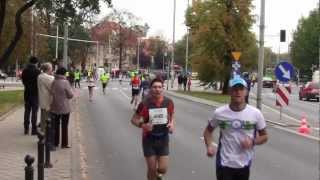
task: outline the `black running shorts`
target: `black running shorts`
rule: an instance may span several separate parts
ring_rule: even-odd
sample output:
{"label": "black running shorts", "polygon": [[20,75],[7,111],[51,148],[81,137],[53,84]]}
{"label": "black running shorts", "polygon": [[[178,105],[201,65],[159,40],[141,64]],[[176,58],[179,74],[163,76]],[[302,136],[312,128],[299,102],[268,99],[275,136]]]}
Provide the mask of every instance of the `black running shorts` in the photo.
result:
{"label": "black running shorts", "polygon": [[168,156],[169,154],[169,137],[170,136],[166,135],[162,137],[152,137],[151,135],[147,135],[149,136],[143,138],[143,152],[145,157],[156,156]]}
{"label": "black running shorts", "polygon": [[104,89],[105,89],[107,85],[107,83],[102,83],[103,90]]}
{"label": "black running shorts", "polygon": [[134,96],[139,95],[139,91],[140,93],[139,89],[132,89],[132,96]]}

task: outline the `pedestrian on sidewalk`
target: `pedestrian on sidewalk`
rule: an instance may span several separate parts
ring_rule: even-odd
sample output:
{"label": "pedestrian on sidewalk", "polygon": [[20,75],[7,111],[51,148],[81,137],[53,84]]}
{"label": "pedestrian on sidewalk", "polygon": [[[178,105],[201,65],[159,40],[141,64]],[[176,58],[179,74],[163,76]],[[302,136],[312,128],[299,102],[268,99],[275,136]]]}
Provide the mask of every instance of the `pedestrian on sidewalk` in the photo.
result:
{"label": "pedestrian on sidewalk", "polygon": [[187,88],[187,86],[188,78],[186,74],[184,74],[183,77],[183,86],[185,92]]}
{"label": "pedestrian on sidewalk", "polygon": [[52,67],[51,63],[45,63],[41,65],[41,67],[42,73],[39,75],[37,81],[38,85],[39,99],[39,103],[41,111],[40,118],[40,128],[42,132],[45,132],[46,128],[46,123],[49,117],[50,106],[52,102],[51,87],[52,83],[54,79],[53,73],[52,71]]}
{"label": "pedestrian on sidewalk", "polygon": [[173,133],[174,129],[175,120],[174,119],[174,105],[172,100],[168,98],[163,95],[163,81],[160,79],[153,79],[150,84],[151,89],[150,91],[150,95],[143,100],[139,105],[136,111],[131,120],[132,124],[142,129],[143,133],[142,141],[143,147],[143,151],[145,158],[147,166],[147,180],[161,180],[163,175],[167,172],[169,157],[169,133]]}
{"label": "pedestrian on sidewalk", "polygon": [[61,123],[61,128],[62,134],[61,132],[62,139],[61,144],[61,148],[69,148],[68,139],[68,127],[70,114],[71,110],[70,103],[70,99],[72,99],[74,95],[73,96],[72,88],[70,84],[65,77],[66,69],[62,67],[60,67],[56,72],[55,78],[52,84],[51,89],[53,100],[52,98],[52,103],[50,107],[50,111],[52,115],[53,126],[55,130],[54,133],[54,144],[57,148],[58,147],[60,143],[60,125]]}
{"label": "pedestrian on sidewalk", "polygon": [[182,74],[180,73],[178,76],[178,89],[179,91],[182,90],[183,78]]}
{"label": "pedestrian on sidewalk", "polygon": [[[229,83],[231,100],[229,105],[225,105],[216,109],[213,114],[207,126],[204,131],[204,138],[208,156],[213,157],[216,153],[216,172],[217,180],[249,180],[250,166],[253,159],[254,150],[254,146],[266,143],[268,138],[266,130],[266,123],[260,110],[250,105],[245,102],[245,97],[247,93],[247,88],[248,86],[244,79],[237,77],[229,81]],[[218,151],[214,145],[212,136],[214,129],[219,126],[220,134],[218,145]]]}
{"label": "pedestrian on sidewalk", "polygon": [[22,73],[22,80],[24,87],[24,99],[25,103],[24,122],[24,134],[28,135],[29,131],[30,117],[30,112],[31,114],[31,119],[32,129],[31,134],[33,135],[37,135],[37,116],[39,104],[38,92],[37,79],[40,73],[40,71],[37,66],[38,62],[37,58],[33,56],[29,58],[29,63]]}
{"label": "pedestrian on sidewalk", "polygon": [[188,90],[190,93],[191,89],[191,83],[192,85],[191,81],[191,77],[188,77]]}

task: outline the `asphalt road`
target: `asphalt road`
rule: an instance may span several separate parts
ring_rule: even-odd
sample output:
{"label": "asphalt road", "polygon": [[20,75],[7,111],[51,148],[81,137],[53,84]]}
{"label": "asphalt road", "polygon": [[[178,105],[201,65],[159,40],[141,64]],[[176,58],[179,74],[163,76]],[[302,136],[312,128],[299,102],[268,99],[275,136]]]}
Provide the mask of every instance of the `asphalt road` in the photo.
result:
{"label": "asphalt road", "polygon": [[[129,103],[130,91],[127,84],[120,88],[118,82],[111,82],[106,95],[102,95],[100,88],[95,90],[95,95],[93,103],[88,101],[87,92],[85,88],[81,90],[80,107],[80,116],[82,131],[83,142],[87,156],[86,161],[89,179],[96,180],[122,180],[127,179],[138,180],[145,179],[145,173],[146,169],[141,147],[141,131],[130,124],[130,119],[133,113],[132,108]],[[265,145],[256,147],[256,154],[251,173],[251,179],[262,180],[319,180],[319,145],[317,141],[310,139],[275,128],[268,126],[269,142]],[[170,148],[171,149],[169,171],[167,175],[167,179],[176,180],[215,180],[215,175],[214,164],[215,158],[211,159],[206,157],[204,144],[201,137],[208,118],[213,110],[212,107],[177,98],[172,97],[175,103],[176,113],[175,115],[177,123],[176,131],[171,137]]]}
{"label": "asphalt road", "polygon": [[[282,108],[282,113],[290,117],[289,119],[288,117],[289,122],[294,123],[299,123],[300,120],[304,115],[307,119],[309,124],[313,127],[315,127],[315,131],[319,132],[319,102],[313,101],[305,101],[299,100],[298,91],[298,87],[294,86],[293,85],[293,90],[290,96],[289,102],[289,106],[286,106]],[[279,111],[277,112],[273,111],[278,115],[274,117],[277,119],[281,118],[280,117],[279,110],[279,107],[275,105],[276,99],[276,95],[272,91],[272,89],[268,88],[263,88],[262,94],[263,104],[273,109]],[[251,99],[254,103],[255,99],[256,89],[253,89]]]}

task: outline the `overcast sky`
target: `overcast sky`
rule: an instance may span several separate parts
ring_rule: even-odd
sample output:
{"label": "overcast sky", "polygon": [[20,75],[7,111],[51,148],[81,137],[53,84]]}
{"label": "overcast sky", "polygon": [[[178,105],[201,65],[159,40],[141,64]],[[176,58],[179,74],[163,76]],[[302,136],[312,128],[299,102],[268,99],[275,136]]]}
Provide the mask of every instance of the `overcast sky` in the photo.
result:
{"label": "overcast sky", "polygon": [[[278,52],[280,47],[280,52],[286,52],[288,48],[288,43],[279,43],[279,35],[280,29],[285,29],[287,32],[287,42],[292,40],[292,33],[296,28],[298,21],[302,16],[306,17],[312,9],[316,8],[319,0],[266,0],[266,17],[265,21],[266,25],[265,34],[265,47],[272,47],[273,51]],[[127,10],[141,18],[141,22],[145,22],[149,24],[150,28],[148,35],[150,36],[157,35],[163,35],[168,40],[172,41],[173,27],[173,0],[113,0],[113,4],[115,8]],[[176,40],[179,40],[186,32],[186,28],[184,22],[184,16],[188,0],[176,0]],[[260,0],[254,0],[253,3],[255,7],[253,14],[257,16],[257,23],[251,28],[256,34],[258,40],[260,5]],[[104,5],[101,12],[99,18],[103,17],[111,11]]]}

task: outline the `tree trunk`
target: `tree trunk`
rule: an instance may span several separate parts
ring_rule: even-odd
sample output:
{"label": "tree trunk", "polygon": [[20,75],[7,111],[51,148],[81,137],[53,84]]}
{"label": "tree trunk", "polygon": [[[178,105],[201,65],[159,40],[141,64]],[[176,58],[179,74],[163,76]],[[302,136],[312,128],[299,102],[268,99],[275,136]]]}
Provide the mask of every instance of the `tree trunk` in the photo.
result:
{"label": "tree trunk", "polygon": [[1,36],[4,24],[5,17],[6,7],[7,0],[1,0],[0,3],[0,43],[1,41]]}
{"label": "tree trunk", "polygon": [[229,77],[225,77],[222,89],[222,94],[228,94],[228,90],[229,86],[228,87],[229,83],[229,79],[231,79]]}
{"label": "tree trunk", "polygon": [[0,58],[0,68],[4,66],[9,59],[10,56],[14,50],[18,43],[21,38],[22,34],[23,34],[23,30],[21,22],[21,17],[23,13],[35,4],[37,0],[31,0],[19,9],[16,14],[15,19],[16,31],[15,35],[12,40],[11,42],[3,54]]}

